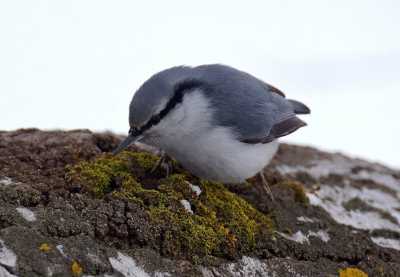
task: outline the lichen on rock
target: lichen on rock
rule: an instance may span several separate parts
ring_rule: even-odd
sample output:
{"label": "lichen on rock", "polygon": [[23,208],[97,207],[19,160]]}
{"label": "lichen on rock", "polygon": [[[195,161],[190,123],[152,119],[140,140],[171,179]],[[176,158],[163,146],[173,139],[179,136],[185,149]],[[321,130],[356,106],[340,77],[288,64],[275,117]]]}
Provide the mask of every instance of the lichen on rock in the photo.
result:
{"label": "lichen on rock", "polygon": [[339,276],[342,277],[368,277],[368,275],[364,272],[363,271],[356,268],[352,268],[350,267],[339,271]]}
{"label": "lichen on rock", "polygon": [[52,248],[48,243],[43,243],[39,246],[39,250],[46,253],[50,251]]}
{"label": "lichen on rock", "polygon": [[71,271],[73,276],[76,277],[80,277],[82,275],[83,271],[82,267],[81,266],[77,261],[73,261],[71,267]]}

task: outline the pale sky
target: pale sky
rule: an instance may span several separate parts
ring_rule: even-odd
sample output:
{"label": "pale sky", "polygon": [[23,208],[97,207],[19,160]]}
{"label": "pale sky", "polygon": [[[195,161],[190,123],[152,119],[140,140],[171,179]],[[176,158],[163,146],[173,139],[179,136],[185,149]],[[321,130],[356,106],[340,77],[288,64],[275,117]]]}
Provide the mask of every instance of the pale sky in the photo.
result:
{"label": "pale sky", "polygon": [[174,65],[196,65],[210,63],[224,63],[246,71],[281,89],[288,97],[304,101],[312,110],[312,115],[304,118],[309,126],[286,138],[288,142],[318,146],[323,149],[338,151],[384,163],[400,168],[400,110],[400,1],[321,1],[205,1],[60,1],[16,0],[0,1],[0,130],[34,127],[45,129],[65,129],[86,128],[99,131],[110,130],[122,134],[128,131],[128,106],[134,92],[147,78],[158,71]]}

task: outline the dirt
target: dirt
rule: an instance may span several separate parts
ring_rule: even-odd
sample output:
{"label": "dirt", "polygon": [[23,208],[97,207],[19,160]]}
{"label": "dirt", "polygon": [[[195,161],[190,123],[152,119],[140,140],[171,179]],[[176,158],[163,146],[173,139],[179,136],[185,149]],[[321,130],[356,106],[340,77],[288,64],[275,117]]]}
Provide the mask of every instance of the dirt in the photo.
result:
{"label": "dirt", "polygon": [[[0,247],[0,275],[3,269],[11,276],[130,276],[339,276],[340,269],[355,268],[371,276],[396,276],[400,269],[400,251],[391,247],[382,247],[371,239],[375,236],[399,241],[400,234],[395,230],[386,227],[370,229],[358,228],[349,223],[338,222],[329,209],[314,203],[310,197],[326,185],[345,190],[352,183],[357,190],[363,189],[359,179],[351,179],[348,174],[357,174],[362,170],[387,174],[395,184],[400,174],[396,171],[377,165],[350,159],[342,155],[326,153],[310,148],[283,144],[274,160],[266,170],[275,200],[271,200],[263,191],[260,181],[256,177],[243,185],[227,185],[223,187],[233,196],[243,200],[256,210],[272,220],[273,226],[264,237],[257,239],[255,245],[245,249],[233,248],[236,252],[230,254],[215,247],[204,259],[197,254],[196,259],[186,247],[170,248],[179,242],[165,236],[174,226],[163,226],[155,224],[151,219],[148,210],[154,203],[139,203],[127,198],[116,197],[112,190],[99,196],[84,188],[84,184],[71,182],[67,177],[70,167],[86,161],[93,163],[101,156],[115,148],[121,138],[110,133],[93,133],[87,130],[61,131],[41,131],[34,128],[10,132],[0,132],[0,240],[4,242]],[[325,176],[318,176],[305,169],[297,172],[286,173],[278,168],[282,165],[309,168],[319,160],[343,159],[357,164],[341,175],[336,172]],[[370,203],[364,203],[362,193],[343,203],[345,211],[375,212],[388,220],[395,226],[399,225],[397,214],[392,214],[400,205],[388,210]],[[138,165],[131,169],[147,188],[160,192],[159,184],[163,178],[162,171],[152,175]],[[365,187],[379,189],[400,201],[394,189],[371,179]],[[119,253],[130,259],[121,258],[119,265],[127,265],[137,275],[130,275],[115,263]],[[16,208],[25,208],[34,213],[35,220],[27,220]],[[191,175],[187,180],[199,185],[204,191],[208,188]],[[9,250],[16,256],[15,263],[10,262]],[[186,213],[184,209],[177,207],[173,212]],[[182,169],[177,165],[174,173],[182,173]],[[135,147],[130,147],[132,152],[143,151]],[[118,191],[119,186],[114,184],[113,190]],[[132,266],[128,261],[133,261],[137,267]],[[194,195],[191,203],[197,203]],[[331,201],[321,196],[322,201]]]}

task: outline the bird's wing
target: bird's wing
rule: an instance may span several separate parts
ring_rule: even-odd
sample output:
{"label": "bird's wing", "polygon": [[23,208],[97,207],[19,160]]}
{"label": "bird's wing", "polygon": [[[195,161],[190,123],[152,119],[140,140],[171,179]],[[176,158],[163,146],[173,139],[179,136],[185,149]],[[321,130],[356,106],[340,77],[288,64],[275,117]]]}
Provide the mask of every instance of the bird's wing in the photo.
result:
{"label": "bird's wing", "polygon": [[241,92],[227,93],[220,91],[211,92],[208,89],[208,93],[218,94],[218,96],[212,98],[212,106],[215,111],[214,117],[216,121],[217,125],[229,127],[233,130],[238,140],[247,143],[267,143],[279,138],[287,135],[306,125],[307,124],[296,116],[297,112],[301,111],[305,112],[301,105],[295,105],[289,100],[274,92],[266,92],[262,91],[250,92],[246,89],[243,93],[247,96],[240,95]]}
{"label": "bird's wing", "polygon": [[271,85],[260,80],[260,81],[264,83],[266,89],[270,91],[271,92],[275,93],[285,98],[286,96],[282,91]]}
{"label": "bird's wing", "polygon": [[263,137],[255,138],[242,139],[241,141],[245,143],[255,144],[258,143],[268,143],[273,141],[274,140],[279,138],[290,134],[294,132],[298,129],[305,126],[307,124],[296,116],[292,116],[294,117],[289,118],[278,123],[274,124],[270,130],[269,134]]}
{"label": "bird's wing", "polygon": [[[311,112],[309,108],[304,104],[296,100],[288,99],[287,99],[293,107],[294,112],[297,114],[308,114]],[[274,93],[283,97],[284,98],[286,98],[286,96],[282,91],[271,85],[260,80],[264,84],[267,91]]]}
{"label": "bird's wing", "polygon": [[235,134],[238,140],[248,143],[267,143],[278,138],[289,134],[306,125],[303,121],[296,117],[296,113],[306,113],[310,111],[306,106],[296,101],[286,99],[284,95],[281,91],[246,73],[233,68],[220,65],[210,65],[208,66],[197,67],[199,79],[206,84],[204,91],[211,103],[211,106],[214,110],[214,120],[216,125],[230,127]]}

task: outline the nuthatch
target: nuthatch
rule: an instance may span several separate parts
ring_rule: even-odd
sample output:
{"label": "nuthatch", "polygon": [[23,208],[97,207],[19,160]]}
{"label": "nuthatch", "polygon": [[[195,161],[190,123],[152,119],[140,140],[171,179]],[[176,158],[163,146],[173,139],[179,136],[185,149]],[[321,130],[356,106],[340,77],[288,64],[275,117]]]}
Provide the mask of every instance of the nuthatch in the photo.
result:
{"label": "nuthatch", "polygon": [[251,75],[228,66],[215,64],[195,67],[180,66],[167,69],[156,74],[144,83],[134,95],[130,104],[129,119],[130,128],[128,137],[122,142],[114,152],[116,154],[132,143],[138,141],[157,147],[176,160],[193,174],[203,179],[225,183],[241,183],[259,172],[268,194],[270,191],[262,171],[272,158],[278,149],[278,138],[285,136],[306,125],[296,114],[310,114],[310,109],[300,102],[286,98],[281,91]]}

